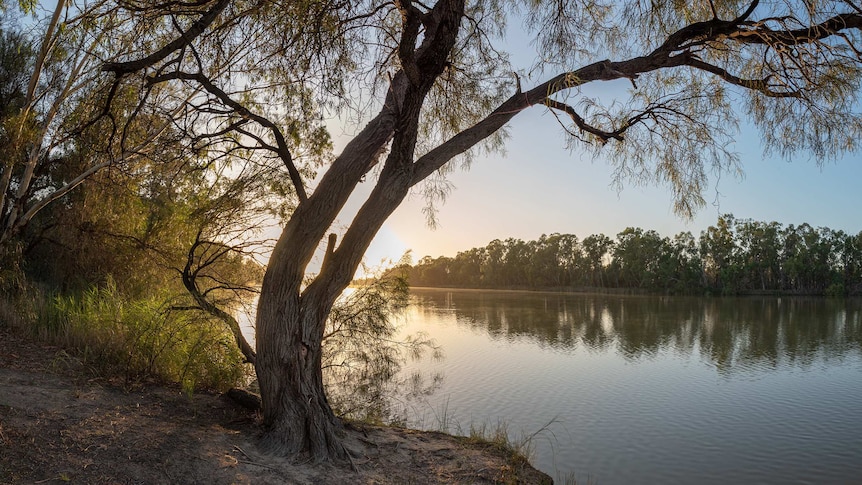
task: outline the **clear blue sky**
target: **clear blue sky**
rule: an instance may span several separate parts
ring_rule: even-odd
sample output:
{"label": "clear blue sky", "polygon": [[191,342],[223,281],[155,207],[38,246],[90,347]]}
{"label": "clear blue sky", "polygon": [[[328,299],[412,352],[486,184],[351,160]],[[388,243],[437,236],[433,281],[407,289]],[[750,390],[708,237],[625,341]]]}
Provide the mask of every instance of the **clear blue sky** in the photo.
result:
{"label": "clear blue sky", "polygon": [[[396,260],[409,248],[415,261],[424,256],[453,256],[459,251],[485,245],[493,239],[512,237],[527,240],[555,232],[576,234],[581,238],[597,232],[613,237],[628,226],[652,229],[667,237],[686,230],[696,235],[714,223],[719,215],[731,212],[735,217],[787,224],[807,223],[857,233],[862,229],[862,154],[851,154],[819,166],[804,153],[790,161],[778,157],[765,158],[758,134],[753,128],[742,125],[734,149],[739,154],[745,174],[741,179],[729,174],[711,178],[706,205],[689,221],[672,212],[672,197],[667,187],[627,185],[620,193],[611,186],[612,172],[607,164],[580,150],[567,151],[564,135],[556,120],[541,106],[517,115],[509,127],[510,136],[506,155],[479,156],[468,171],[457,170],[447,178],[455,187],[445,204],[439,208],[437,229],[428,228],[422,209],[426,204],[420,194],[414,195],[397,210],[382,229],[366,256],[366,262],[373,265],[384,259]],[[508,43],[515,68],[527,70],[535,55],[528,39],[514,26],[509,29]],[[626,80],[590,85],[588,94],[606,99],[615,95],[624,95],[631,86]],[[349,212],[356,211],[358,198],[354,198],[340,220],[343,225],[350,222]],[[529,80],[524,74],[522,81],[526,90],[545,78],[540,75]],[[347,140],[336,138],[336,151]],[[367,194],[371,186],[367,181],[361,191]]]}

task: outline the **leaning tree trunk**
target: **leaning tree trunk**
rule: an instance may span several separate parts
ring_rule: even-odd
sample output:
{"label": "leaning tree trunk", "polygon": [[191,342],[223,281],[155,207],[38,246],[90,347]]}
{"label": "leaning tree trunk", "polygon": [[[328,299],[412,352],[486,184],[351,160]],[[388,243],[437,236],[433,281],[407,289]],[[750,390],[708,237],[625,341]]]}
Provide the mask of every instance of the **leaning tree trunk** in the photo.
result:
{"label": "leaning tree trunk", "polygon": [[306,264],[294,249],[308,232],[300,230],[301,224],[291,221],[275,248],[265,275],[258,307],[256,369],[261,392],[265,429],[264,446],[277,453],[288,455],[306,452],[315,460],[331,459],[343,460],[348,458],[338,436],[341,424],[329,405],[324,389],[322,371],[322,342],[327,319],[335,300],[348,285],[374,235],[407,194],[412,181],[412,173],[395,161],[410,160],[400,148],[405,137],[411,146],[416,141],[409,136],[395,136],[393,146],[377,185],[343,238],[340,246],[335,250],[335,235],[331,236],[320,272],[307,287],[302,288],[302,274],[295,271]]}
{"label": "leaning tree trunk", "polygon": [[[424,100],[437,78],[444,70],[449,53],[454,46],[464,9],[464,0],[439,1],[426,16],[426,31],[421,47],[413,51],[422,24],[415,9],[408,13],[401,55],[405,71],[394,76],[383,110],[351,142],[333,163],[313,194],[296,208],[273,251],[263,282],[257,317],[257,348],[256,369],[260,386],[266,434],[262,443],[273,451],[290,455],[307,451],[314,460],[347,459],[347,453],[337,435],[341,425],[327,401],[322,378],[322,342],[326,321],[335,300],[350,282],[368,246],[384,222],[405,198],[411,186],[431,173],[418,174],[414,158],[420,116]],[[306,288],[302,284],[306,268],[317,245],[358,182],[375,163],[383,148],[391,140],[390,149],[374,189],[360,209],[336,250],[334,235],[330,239],[320,272]]]}
{"label": "leaning tree trunk", "polygon": [[266,429],[262,446],[276,453],[291,456],[306,452],[316,461],[330,458],[338,460],[346,459],[347,455],[338,437],[341,425],[331,408],[326,397],[322,374],[322,336],[327,312],[313,304],[302,306],[300,297],[279,298],[290,285],[279,284],[277,288],[262,294],[258,306],[258,350],[255,366],[261,391],[264,425]]}

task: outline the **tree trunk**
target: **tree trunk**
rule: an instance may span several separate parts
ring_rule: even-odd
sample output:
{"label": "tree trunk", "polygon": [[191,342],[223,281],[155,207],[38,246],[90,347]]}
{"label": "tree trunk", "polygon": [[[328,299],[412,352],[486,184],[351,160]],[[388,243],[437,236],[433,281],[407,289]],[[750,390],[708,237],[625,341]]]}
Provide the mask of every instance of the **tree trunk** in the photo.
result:
{"label": "tree trunk", "polygon": [[256,370],[261,393],[265,431],[262,444],[269,451],[282,455],[293,456],[306,451],[315,462],[327,459],[344,460],[348,457],[337,435],[342,428],[340,421],[334,414],[325,395],[322,376],[322,332],[325,321],[324,312],[312,310],[307,313],[299,309],[299,298],[291,298],[287,303],[273,297],[273,292],[261,295],[258,310],[261,316],[258,321],[257,337],[259,350],[263,346],[270,350],[257,352]]}
{"label": "tree trunk", "polygon": [[[420,179],[415,178],[414,154],[422,105],[435,80],[443,71],[457,35],[464,8],[463,0],[438,3],[429,15],[426,36],[416,53],[400,53],[414,63],[416,77],[408,82],[404,74],[395,74],[387,98],[388,102],[378,117],[359,133],[332,165],[312,195],[297,207],[284,229],[273,251],[263,280],[257,318],[257,350],[256,367],[261,393],[265,427],[264,446],[279,454],[290,455],[307,452],[314,461],[330,459],[343,462],[349,456],[338,436],[342,426],[326,399],[322,375],[322,342],[326,321],[335,300],[350,283],[365,251],[384,222],[406,197],[410,187]],[[361,177],[374,165],[382,149],[391,139],[391,147],[374,189],[360,209],[336,249],[334,236],[330,237],[320,273],[303,289],[306,266],[318,244]]]}

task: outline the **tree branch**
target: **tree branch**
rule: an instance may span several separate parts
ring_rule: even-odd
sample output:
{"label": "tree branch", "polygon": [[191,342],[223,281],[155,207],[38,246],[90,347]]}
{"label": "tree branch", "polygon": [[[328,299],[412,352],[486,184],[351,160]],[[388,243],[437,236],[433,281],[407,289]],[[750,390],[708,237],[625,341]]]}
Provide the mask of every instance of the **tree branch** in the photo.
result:
{"label": "tree branch", "polygon": [[566,113],[580,130],[590,133],[599,138],[602,143],[606,143],[610,139],[615,139],[619,141],[623,141],[622,133],[626,128],[612,132],[602,130],[589,124],[578,114],[574,108],[565,103],[555,100],[551,98],[547,98],[544,104],[550,108]]}
{"label": "tree branch", "polygon": [[463,153],[501,128],[518,113],[536,104],[543,104],[552,94],[598,80],[609,80],[622,78],[635,79],[638,74],[654,70],[671,65],[680,65],[679,60],[665,57],[664,61],[654,60],[645,56],[622,62],[601,61],[585,66],[580,69],[558,75],[526,92],[518,92],[504,102],[482,120],[457,134],[419,158],[415,163],[412,185],[419,183],[454,157]]}
{"label": "tree branch", "polygon": [[[666,41],[648,55],[619,62],[603,61],[586,66],[576,71],[561,74],[525,93],[517,93],[508,99],[482,120],[452,137],[417,160],[413,178],[414,184],[423,180],[454,157],[466,151],[498,130],[519,112],[535,104],[543,103],[554,93],[594,81],[627,78],[633,81],[640,74],[664,68],[687,65],[717,75],[726,82],[759,92],[770,97],[799,98],[802,94],[794,91],[775,91],[768,79],[760,80],[743,79],[730,73],[725,69],[703,62],[687,51],[693,41],[717,40],[723,37],[749,43],[794,45],[803,42],[811,42],[824,39],[848,28],[862,29],[862,14],[841,14],[808,28],[783,31],[776,31],[769,29],[744,30],[742,26],[760,3],[756,0],[750,4],[745,12],[732,21],[714,20],[693,23],[669,35]],[[600,139],[610,133],[597,130]],[[576,125],[583,122],[574,118]],[[562,110],[571,116],[568,109]]]}
{"label": "tree branch", "polygon": [[399,42],[397,51],[401,64],[403,70],[412,84],[417,85],[420,83],[420,74],[416,64],[415,55],[416,43],[422,23],[421,19],[423,15],[411,2],[411,0],[395,0],[394,2],[402,17],[402,34]]}
{"label": "tree branch", "polygon": [[279,127],[270,120],[251,111],[242,104],[234,100],[225,92],[218,87],[206,76],[202,73],[188,73],[180,71],[176,71],[169,73],[147,78],[148,85],[174,80],[196,81],[207,91],[244,118],[248,118],[269,129],[276,141],[278,148],[277,152],[288,172],[300,202],[308,198],[301,175],[295,165],[287,143]]}
{"label": "tree branch", "polygon": [[200,308],[202,310],[219,319],[228,326],[234,337],[236,343],[247,362],[254,364],[257,355],[243,335],[239,323],[234,317],[215,305],[207,299],[197,286],[196,279],[196,275],[197,271],[192,271],[196,258],[196,250],[203,243],[200,238],[203,232],[198,231],[196,240],[188,251],[186,264],[181,273],[184,286]]}
{"label": "tree branch", "polygon": [[733,23],[738,25],[744,22],[751,16],[758,5],[760,0],[753,0],[747,9],[739,16],[733,20]]}
{"label": "tree branch", "polygon": [[774,30],[765,26],[761,26],[746,30],[739,30],[728,34],[727,37],[739,42],[752,44],[783,45],[789,46],[819,41],[834,35],[845,29],[862,29],[862,14],[856,13],[847,13],[834,16],[818,24],[799,29],[787,30]]}
{"label": "tree branch", "polygon": [[769,97],[780,98],[799,98],[803,94],[799,91],[777,91],[773,90],[769,83],[769,77],[761,80],[743,79],[732,74],[720,67],[702,61],[691,55],[691,59],[686,62],[687,65],[717,75],[726,82],[759,92]]}
{"label": "tree branch", "polygon": [[137,60],[122,62],[108,62],[103,65],[102,70],[108,72],[113,72],[118,78],[130,73],[142,70],[152,66],[168,57],[172,53],[188,46],[207,29],[225,8],[230,4],[230,0],[218,0],[214,6],[191,25],[187,31],[181,33],[180,37],[169,43],[157,51],[143,58]]}

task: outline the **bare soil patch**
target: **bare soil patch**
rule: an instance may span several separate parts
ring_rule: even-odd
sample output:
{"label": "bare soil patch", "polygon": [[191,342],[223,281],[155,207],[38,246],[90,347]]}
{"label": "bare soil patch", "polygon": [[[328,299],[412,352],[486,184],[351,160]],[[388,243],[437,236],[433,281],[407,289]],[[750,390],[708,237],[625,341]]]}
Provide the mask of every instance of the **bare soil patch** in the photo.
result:
{"label": "bare soil patch", "polygon": [[440,433],[358,424],[347,427],[345,441],[359,455],[354,468],[289,460],[261,452],[256,444],[260,431],[258,417],[221,395],[202,393],[189,396],[176,389],[153,385],[130,386],[96,377],[77,359],[58,348],[31,341],[0,327],[0,483],[175,484],[326,484],[551,483],[551,478],[521,461],[510,461],[509,456],[496,448]]}

